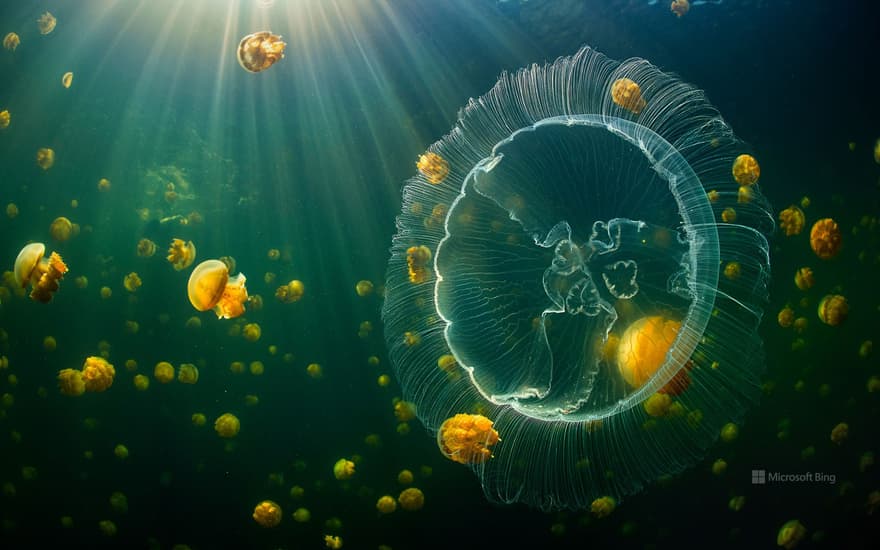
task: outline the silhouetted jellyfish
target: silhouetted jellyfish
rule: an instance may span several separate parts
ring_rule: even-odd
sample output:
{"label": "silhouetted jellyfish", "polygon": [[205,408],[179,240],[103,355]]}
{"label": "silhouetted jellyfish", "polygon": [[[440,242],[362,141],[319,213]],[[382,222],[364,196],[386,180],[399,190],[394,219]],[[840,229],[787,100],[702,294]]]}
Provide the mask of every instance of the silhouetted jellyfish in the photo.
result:
{"label": "silhouetted jellyfish", "polygon": [[[768,234],[774,231],[774,218],[758,184],[759,165],[701,91],[637,58],[618,63],[586,47],[573,56],[503,75],[489,93],[468,103],[453,130],[428,150],[449,162],[449,174],[436,185],[418,173],[406,183],[388,268],[383,316],[389,354],[407,401],[413,402],[425,427],[436,437],[444,422],[458,414],[476,413],[493,423],[480,445],[487,446],[498,435],[490,459],[468,462],[490,500],[519,501],[543,508],[588,508],[597,497],[617,499],[697,462],[729,421],[737,422],[761,389],[762,346],[757,334],[769,278]],[[738,263],[737,277],[723,277],[721,266]],[[737,203],[741,186],[750,186],[749,201]],[[648,328],[664,337],[652,340]],[[434,224],[434,212],[444,213]]]}

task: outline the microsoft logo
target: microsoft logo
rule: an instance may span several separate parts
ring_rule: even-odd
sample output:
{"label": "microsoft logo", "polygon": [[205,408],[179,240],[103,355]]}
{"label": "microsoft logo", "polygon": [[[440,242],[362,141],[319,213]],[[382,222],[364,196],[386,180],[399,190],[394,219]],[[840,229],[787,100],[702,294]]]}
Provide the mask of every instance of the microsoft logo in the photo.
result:
{"label": "microsoft logo", "polygon": [[766,484],[766,470],[752,470],[751,476],[751,480],[752,484]]}

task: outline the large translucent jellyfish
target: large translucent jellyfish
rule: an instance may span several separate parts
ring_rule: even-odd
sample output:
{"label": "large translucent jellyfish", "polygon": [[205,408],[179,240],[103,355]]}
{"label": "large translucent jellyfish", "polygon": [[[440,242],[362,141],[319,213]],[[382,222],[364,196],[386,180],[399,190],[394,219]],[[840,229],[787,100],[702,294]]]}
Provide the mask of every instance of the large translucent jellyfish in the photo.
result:
{"label": "large translucent jellyfish", "polygon": [[[767,237],[774,229],[774,219],[757,183],[751,182],[748,201],[738,200],[742,183],[736,180],[735,159],[750,152],[699,90],[639,59],[616,62],[586,47],[573,56],[503,75],[489,93],[468,103],[452,131],[428,150],[448,162],[448,175],[438,184],[420,172],[407,182],[388,269],[383,314],[390,356],[407,400],[413,402],[428,431],[437,436],[444,422],[458,414],[479,414],[492,422],[492,458],[466,463],[479,477],[489,499],[524,503],[544,508],[588,508],[597,497],[619,498],[697,462],[727,423],[737,421],[758,395],[763,351],[757,331],[767,296],[769,265]],[[613,96],[616,83],[630,81],[639,92],[638,108]],[[723,276],[722,266],[738,264],[738,277]]]}

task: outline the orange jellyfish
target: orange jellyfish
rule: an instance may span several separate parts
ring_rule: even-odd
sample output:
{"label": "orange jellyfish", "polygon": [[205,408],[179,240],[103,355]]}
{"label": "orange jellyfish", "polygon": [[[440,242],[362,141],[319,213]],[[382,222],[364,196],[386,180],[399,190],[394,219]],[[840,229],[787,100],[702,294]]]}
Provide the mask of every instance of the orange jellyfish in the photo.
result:
{"label": "orange jellyfish", "polygon": [[70,88],[73,78],[73,72],[66,72],[62,77],[62,84],[64,88]]}
{"label": "orange jellyfish", "polygon": [[635,114],[639,114],[646,106],[646,101],[642,98],[640,85],[628,78],[620,78],[613,82],[611,88],[611,96],[615,104]]}
{"label": "orange jellyfish", "polygon": [[50,233],[54,240],[61,242],[68,241],[73,232],[73,224],[67,217],[57,217],[50,225]]}
{"label": "orange jellyfish", "polygon": [[449,172],[449,164],[444,158],[437,154],[432,152],[428,152],[420,156],[416,164],[418,171],[432,184],[439,184],[445,179]]}
{"label": "orange jellyfish", "polygon": [[760,176],[760,167],[757,161],[753,156],[746,154],[740,154],[734,161],[732,168],[733,177],[739,185],[750,186],[757,182]]}
{"label": "orange jellyfish", "polygon": [[48,259],[44,258],[45,248],[44,243],[31,243],[22,249],[16,259],[14,267],[15,282],[22,288],[31,283],[32,289],[30,296],[33,300],[45,303],[51,301],[53,294],[58,290],[60,281],[68,270],[66,265],[58,253],[52,252]]}
{"label": "orange jellyfish", "polygon": [[188,281],[187,292],[190,301],[194,308],[200,311],[214,310],[218,318],[234,318],[243,314],[248,296],[245,285],[246,277],[242,272],[231,278],[226,264],[219,260],[206,260],[198,265],[193,271]]}
{"label": "orange jellyfish", "polygon": [[301,299],[304,293],[304,286],[302,282],[298,280],[292,280],[286,285],[279,286],[276,290],[275,297],[280,301],[284,303],[290,303],[298,301]]}
{"label": "orange jellyfish", "polygon": [[284,57],[283,53],[286,45],[281,39],[281,35],[275,35],[268,31],[260,31],[246,36],[240,41],[237,52],[238,63],[246,70],[253,73],[260,72],[267,69],[276,62]]}
{"label": "orange jellyfish", "polygon": [[54,164],[55,158],[55,154],[53,149],[49,148],[41,148],[37,150],[36,158],[36,162],[38,166],[44,170],[50,169]]}
{"label": "orange jellyfish", "polygon": [[829,259],[835,257],[839,251],[842,243],[842,236],[838,225],[832,218],[826,218],[816,221],[812,227],[810,234],[810,243],[811,247],[818,257],[822,259]]}
{"label": "orange jellyfish", "polygon": [[836,326],[846,320],[849,310],[848,301],[844,296],[835,294],[830,296],[830,294],[823,297],[818,306],[817,311],[818,316],[823,323],[832,326]]}
{"label": "orange jellyfish", "polygon": [[670,6],[670,10],[679,18],[683,16],[688,12],[690,8],[690,4],[688,0],[673,0]]}
{"label": "orange jellyfish", "polygon": [[14,52],[20,43],[20,36],[13,32],[10,32],[4,37],[3,42],[3,47],[8,50]]}
{"label": "orange jellyfish", "polygon": [[2,110],[0,113],[0,129],[6,129],[10,124],[11,120],[11,116],[8,110]]}
{"label": "orange jellyfish", "polygon": [[180,271],[190,266],[196,257],[196,249],[192,241],[185,242],[181,239],[173,238],[168,251],[167,260],[172,264],[175,270]]}
{"label": "orange jellyfish", "polygon": [[463,464],[479,464],[484,462],[492,456],[490,448],[500,440],[498,432],[493,428],[493,422],[484,416],[476,414],[458,414],[444,421],[437,434],[437,444],[444,456],[456,462]]}
{"label": "orange jellyfish", "polygon": [[801,290],[809,290],[814,284],[814,275],[812,269],[809,267],[801,267],[796,271],[794,279],[797,287]]}
{"label": "orange jellyfish", "polygon": [[414,284],[425,282],[429,275],[427,265],[430,261],[432,256],[430,249],[426,246],[413,246],[408,249],[406,253],[409,281]]}
{"label": "orange jellyfish", "polygon": [[93,392],[100,392],[104,391],[112,385],[115,374],[115,370],[112,364],[109,364],[104,358],[97,356],[91,356],[86,358],[85,362],[82,369],[82,378],[84,382],[86,391]]}
{"label": "orange jellyfish", "polygon": [[155,243],[149,239],[143,238],[138,241],[137,247],[137,255],[140,257],[151,257],[155,254],[157,247]]}
{"label": "orange jellyfish", "polygon": [[280,524],[282,517],[282,511],[280,506],[272,500],[266,500],[261,502],[256,506],[252,515],[253,519],[261,526],[267,528],[274,527]]}
{"label": "orange jellyfish", "polygon": [[780,228],[786,236],[798,235],[802,232],[805,222],[805,216],[803,211],[796,206],[793,205],[783,210],[779,214]]}
{"label": "orange jellyfish", "polygon": [[40,34],[45,35],[49,34],[55,29],[57,22],[56,18],[48,11],[42,14],[37,21]]}
{"label": "orange jellyfish", "polygon": [[617,356],[617,361],[619,372],[629,386],[636,388],[642,386],[662,366],[668,351],[674,342],[681,325],[679,321],[667,319],[661,316],[642,317],[630,325],[620,339]]}

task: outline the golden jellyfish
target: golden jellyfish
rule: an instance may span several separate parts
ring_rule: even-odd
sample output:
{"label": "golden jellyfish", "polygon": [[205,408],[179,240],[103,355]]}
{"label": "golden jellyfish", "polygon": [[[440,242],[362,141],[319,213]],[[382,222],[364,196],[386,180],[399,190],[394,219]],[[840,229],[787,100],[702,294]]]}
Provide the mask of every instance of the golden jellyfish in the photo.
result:
{"label": "golden jellyfish", "polygon": [[275,296],[278,300],[284,303],[291,303],[299,301],[302,297],[304,293],[304,286],[302,282],[298,280],[292,280],[286,285],[281,286],[276,289]]}
{"label": "golden jellyfish", "polygon": [[194,413],[191,417],[192,426],[201,427],[205,425],[207,420],[206,416],[202,413]]}
{"label": "golden jellyfish", "polygon": [[14,203],[8,203],[6,207],[6,214],[9,219],[15,219],[19,214],[19,210],[18,206]]}
{"label": "golden jellyfish", "polygon": [[56,19],[50,12],[46,11],[37,19],[38,27],[39,31],[41,35],[46,35],[52,32],[55,28],[57,23]]}
{"label": "golden jellyfish", "polygon": [[286,45],[281,39],[281,35],[275,35],[268,31],[260,31],[246,36],[240,41],[237,51],[238,63],[249,72],[256,73],[265,70],[284,57],[283,53]]}
{"label": "golden jellyfish", "polygon": [[73,72],[66,72],[62,77],[61,81],[64,88],[70,88],[73,78]]}
{"label": "golden jellyfish", "polygon": [[112,289],[106,286],[103,286],[100,290],[100,294],[102,299],[109,299],[112,295]]}
{"label": "golden jellyfish", "polygon": [[53,294],[58,290],[60,281],[68,270],[67,266],[56,252],[52,252],[48,259],[44,258],[45,248],[44,243],[31,243],[22,249],[16,259],[14,269],[15,282],[22,288],[32,284],[32,290],[30,294],[31,299],[44,303],[51,301]]}
{"label": "golden jellyfish", "polygon": [[70,396],[77,396],[82,395],[85,391],[85,383],[82,378],[82,373],[78,370],[68,368],[58,372],[58,384],[62,394]]}
{"label": "golden jellyfish", "polygon": [[125,445],[121,444],[117,444],[114,448],[114,454],[118,459],[123,460],[127,459],[129,456],[129,449]]}
{"label": "golden jellyfish", "polygon": [[829,259],[835,257],[839,252],[842,242],[842,236],[838,225],[832,218],[826,218],[816,221],[812,227],[810,234],[810,244],[812,249],[819,258],[824,259]]}
{"label": "golden jellyfish", "polygon": [[46,336],[43,341],[43,346],[46,351],[54,351],[57,347],[57,343],[56,339],[52,336]]}
{"label": "golden jellyfish", "polygon": [[355,289],[358,296],[363,297],[369,296],[373,293],[374,287],[373,283],[368,280],[361,280],[356,283]]}
{"label": "golden jellyfish", "polygon": [[294,520],[298,523],[306,523],[310,521],[311,515],[309,510],[305,508],[297,508],[292,515]]}
{"label": "golden jellyfish", "polygon": [[280,258],[281,254],[279,249],[275,248],[273,248],[269,250],[268,249],[267,256],[270,261],[276,261]]}
{"label": "golden jellyfish", "polygon": [[760,176],[760,167],[757,161],[753,156],[746,154],[740,154],[734,161],[732,168],[732,173],[736,182],[744,186],[750,186],[757,182]]}
{"label": "golden jellyfish", "polygon": [[190,266],[193,262],[196,256],[196,249],[192,241],[185,242],[181,239],[173,238],[168,251],[167,260],[172,264],[175,270],[180,271]]}
{"label": "golden jellyfish", "polygon": [[352,477],[355,473],[355,464],[350,460],[343,458],[337,461],[334,465],[333,470],[334,477],[338,480],[346,480]]}
{"label": "golden jellyfish", "polygon": [[389,514],[394,512],[397,508],[397,503],[393,496],[388,495],[384,495],[377,500],[376,507],[380,514]]}
{"label": "golden jellyfish", "polygon": [[424,282],[428,279],[428,272],[427,265],[430,261],[432,256],[430,249],[423,245],[419,246],[412,246],[406,251],[406,255],[408,270],[408,276],[411,283],[416,284]]}
{"label": "golden jellyfish", "polygon": [[416,416],[416,407],[414,403],[402,400],[399,400],[394,405],[394,414],[398,421],[403,422],[407,422],[413,420]]}
{"label": "golden jellyfish", "polygon": [[801,233],[805,224],[805,216],[803,211],[797,206],[792,205],[779,212],[780,229],[787,236],[797,235]]}
{"label": "golden jellyfish", "polygon": [[[100,178],[97,184],[97,188],[99,192],[108,192],[111,188],[111,182],[106,178]],[[72,77],[72,73],[70,73]]]}
{"label": "golden jellyfish", "polygon": [[733,280],[738,278],[741,274],[742,268],[740,263],[735,261],[727,263],[724,268],[723,273],[727,278]]}
{"label": "golden jellyfish", "polygon": [[685,15],[690,9],[690,4],[688,0],[673,0],[670,6],[670,10],[679,18]]}
{"label": "golden jellyfish", "polygon": [[309,376],[314,379],[318,379],[322,377],[323,373],[321,365],[316,363],[312,363],[307,366],[306,371]]}
{"label": "golden jellyfish", "polygon": [[439,184],[446,178],[449,172],[449,164],[444,158],[437,154],[432,152],[428,152],[419,156],[416,166],[419,172],[432,184]]}
{"label": "golden jellyfish", "polygon": [[404,469],[399,472],[397,479],[399,484],[404,485],[409,485],[414,481],[414,477],[412,472],[408,469]]}
{"label": "golden jellyfish", "polygon": [[20,44],[20,36],[13,32],[10,32],[4,37],[3,42],[3,47],[8,50],[14,52]]}
{"label": "golden jellyfish", "polygon": [[157,246],[154,242],[147,238],[143,238],[138,241],[137,248],[137,256],[146,258],[151,257],[156,253]]}
{"label": "golden jellyfish", "polygon": [[848,301],[844,296],[836,294],[830,294],[823,297],[818,306],[817,313],[820,320],[824,323],[831,326],[836,326],[845,321],[848,315],[849,311]]}
{"label": "golden jellyfish", "polygon": [[62,216],[55,219],[50,225],[49,231],[53,239],[60,242],[64,242],[70,239],[73,233],[73,223],[67,218]]}
{"label": "golden jellyfish", "polygon": [[199,369],[193,364],[185,363],[180,365],[177,378],[179,382],[186,384],[196,384],[199,378]]}
{"label": "golden jellyfish", "polygon": [[801,267],[796,271],[794,279],[796,286],[801,290],[809,290],[814,284],[814,275],[812,269],[809,267]]}
{"label": "golden jellyfish", "polygon": [[664,362],[667,353],[674,342],[681,325],[679,321],[668,319],[661,316],[642,317],[630,325],[626,330],[620,340],[618,348],[617,361],[619,372],[630,387],[638,388],[651,378]]}
{"label": "golden jellyfish", "polygon": [[343,539],[339,536],[329,535],[325,535],[324,538],[325,545],[328,549],[333,550],[340,550],[343,546]]}
{"label": "golden jellyfish", "polygon": [[145,391],[149,388],[150,382],[148,377],[142,374],[136,374],[133,379],[133,383],[135,387],[138,391]]}
{"label": "golden jellyfish", "polygon": [[265,528],[275,527],[280,524],[282,517],[282,511],[280,506],[272,500],[264,500],[256,506],[252,515],[253,519],[261,526]]}
{"label": "golden jellyfish", "polygon": [[2,110],[0,113],[0,129],[6,129],[10,124],[11,120],[11,116],[8,110]]}
{"label": "golden jellyfish", "polygon": [[637,115],[645,108],[646,102],[642,97],[640,85],[628,78],[621,78],[614,81],[611,86],[611,94],[613,102],[619,106]]}
{"label": "golden jellyfish", "polygon": [[156,364],[154,368],[154,376],[161,384],[166,384],[172,381],[175,375],[175,369],[169,362],[161,361]]}
{"label": "golden jellyfish", "polygon": [[417,511],[424,507],[424,494],[420,489],[411,487],[402,491],[398,497],[398,501],[402,509],[409,511]]}
{"label": "golden jellyfish", "polygon": [[115,376],[115,370],[112,364],[108,363],[104,358],[97,356],[91,356],[86,358],[85,362],[82,369],[82,377],[85,384],[86,391],[93,392],[102,392],[109,388],[112,384]]}
{"label": "golden jellyfish", "polygon": [[787,550],[791,550],[796,547],[803,540],[806,535],[806,529],[800,521],[796,520],[788,520],[780,529],[777,536],[777,545],[783,547]]}
{"label": "golden jellyfish", "polygon": [[777,320],[779,325],[784,328],[788,328],[792,326],[795,318],[794,310],[788,306],[786,306],[782,309],[781,309],[777,316]]}
{"label": "golden jellyfish", "polygon": [[235,318],[245,313],[245,303],[248,298],[246,286],[246,277],[242,272],[230,278],[227,265],[219,260],[206,260],[198,265],[193,271],[188,281],[187,290],[188,297],[193,307],[199,311],[205,311],[213,309],[218,318]]}
{"label": "golden jellyfish", "polygon": [[600,519],[608,516],[616,509],[616,503],[615,499],[609,496],[603,496],[595,499],[591,504],[590,510],[593,515]]}
{"label": "golden jellyfish", "polygon": [[736,221],[737,217],[737,213],[735,209],[731,207],[727,207],[722,211],[721,216],[722,221],[726,223],[732,223]]}
{"label": "golden jellyfish", "polygon": [[36,162],[39,167],[44,170],[50,169],[54,164],[55,158],[55,154],[53,149],[49,148],[39,148],[36,154]]}
{"label": "golden jellyfish", "polygon": [[463,464],[481,464],[492,456],[490,448],[500,440],[498,432],[493,428],[493,422],[484,416],[476,414],[458,414],[444,421],[437,434],[437,444],[444,456],[455,462]]}
{"label": "golden jellyfish", "polygon": [[242,331],[242,335],[247,341],[252,342],[259,340],[261,333],[261,327],[256,323],[248,323],[243,327]]}
{"label": "golden jellyfish", "polygon": [[220,437],[225,438],[233,438],[240,432],[240,421],[236,416],[230,413],[225,413],[217,418],[214,425],[215,430]]}
{"label": "golden jellyfish", "polygon": [[669,414],[672,404],[672,400],[669,394],[659,392],[652,395],[642,403],[647,415],[654,417],[663,417]]}
{"label": "golden jellyfish", "polygon": [[131,272],[125,276],[123,282],[124,286],[128,291],[133,293],[142,286],[142,280],[136,272]]}

